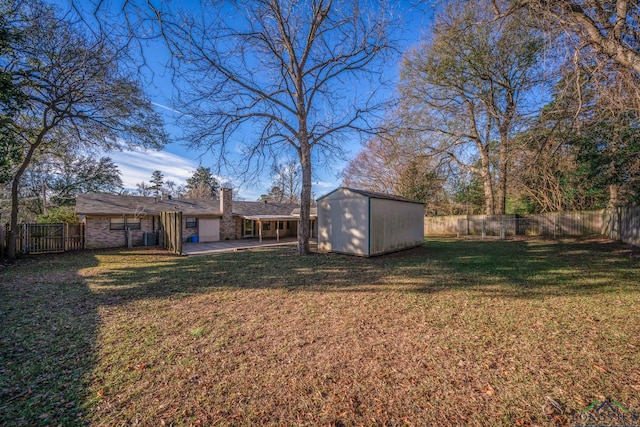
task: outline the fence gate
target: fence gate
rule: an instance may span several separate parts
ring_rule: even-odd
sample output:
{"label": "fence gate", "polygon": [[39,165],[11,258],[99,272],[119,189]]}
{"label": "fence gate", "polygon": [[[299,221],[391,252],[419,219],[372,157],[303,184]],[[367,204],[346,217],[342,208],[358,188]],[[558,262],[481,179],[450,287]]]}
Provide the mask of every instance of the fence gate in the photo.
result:
{"label": "fence gate", "polygon": [[[26,223],[19,225],[19,231],[16,237],[16,251],[23,254],[34,254],[53,253],[84,249],[84,223],[70,224],[48,224]],[[2,234],[8,235],[8,231]]]}
{"label": "fence gate", "polygon": [[160,222],[162,229],[164,247],[171,252],[178,254],[182,254],[182,212],[160,212]]}

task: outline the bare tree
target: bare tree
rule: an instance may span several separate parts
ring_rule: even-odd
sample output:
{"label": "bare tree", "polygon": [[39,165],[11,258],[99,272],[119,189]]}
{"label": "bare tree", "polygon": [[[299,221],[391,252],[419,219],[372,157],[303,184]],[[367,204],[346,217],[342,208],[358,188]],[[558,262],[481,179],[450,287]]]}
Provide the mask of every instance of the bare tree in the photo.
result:
{"label": "bare tree", "polygon": [[282,198],[281,202],[290,203],[300,203],[300,185],[301,169],[297,160],[288,160],[282,163],[278,163],[274,165],[272,177],[272,185],[281,189],[282,194]]}
{"label": "bare tree", "polygon": [[155,114],[136,81],[123,71],[119,64],[123,50],[114,49],[103,39],[88,35],[85,29],[61,16],[54,8],[39,0],[19,2],[8,22],[20,28],[21,37],[13,40],[2,58],[3,73],[9,73],[18,84],[25,100],[9,129],[20,154],[11,162],[11,213],[8,254],[15,257],[20,181],[33,159],[48,152],[75,151],[90,147],[116,148],[124,144],[160,147],[166,140],[160,117]]}
{"label": "bare tree", "polygon": [[438,17],[431,37],[407,55],[403,64],[403,78],[401,85],[403,108],[400,112],[406,131],[416,136],[410,140],[418,153],[424,152],[446,156],[458,166],[472,172],[482,180],[484,186],[485,212],[491,214],[505,212],[508,177],[512,153],[512,139],[519,130],[523,119],[529,113],[527,104],[533,99],[533,90],[539,82],[537,63],[542,45],[541,39],[514,14],[498,19],[491,13],[488,2],[457,2],[450,3]]}
{"label": "bare tree", "polygon": [[124,13],[137,37],[148,37],[152,22],[171,52],[170,66],[180,87],[175,107],[182,112],[182,128],[193,130],[189,136],[192,146],[216,151],[221,162],[228,160],[227,153],[241,151],[244,155],[243,172],[263,170],[263,160],[294,154],[301,167],[301,218],[298,231],[298,250],[301,255],[309,252],[309,227],[312,169],[314,162],[342,155],[343,140],[373,130],[375,117],[385,106],[376,91],[384,82],[382,63],[392,51],[390,25],[398,21],[383,2],[372,5],[360,1],[340,0],[258,0],[249,2],[239,1],[202,2],[197,12],[187,11],[172,13],[165,2],[153,9],[150,2],[125,2]]}
{"label": "bare tree", "polygon": [[426,212],[442,212],[442,201],[440,195],[445,179],[445,175],[434,157],[423,155],[416,156],[413,151],[403,152],[402,148],[406,146],[395,143],[397,137],[387,133],[384,137],[380,136],[375,137],[368,141],[363,148],[342,172],[342,178],[344,185],[376,192],[399,195],[424,202]]}
{"label": "bare tree", "polygon": [[405,159],[399,156],[390,144],[379,137],[375,137],[366,142],[363,148],[348,164],[342,172],[342,181],[346,186],[384,193],[392,194],[399,180],[399,176]]}
{"label": "bare tree", "polygon": [[151,187],[145,182],[143,181],[139,183],[136,183],[136,191],[140,196],[147,197],[151,195],[152,191]]}
{"label": "bare tree", "polygon": [[640,2],[636,0],[616,0],[612,1],[596,0],[521,0],[512,3],[509,7],[500,7],[499,2],[493,2],[498,12],[503,15],[511,13],[522,7],[526,7],[543,20],[550,26],[571,32],[578,37],[577,50],[590,49],[605,56],[622,67],[633,70],[636,74],[640,74]]}

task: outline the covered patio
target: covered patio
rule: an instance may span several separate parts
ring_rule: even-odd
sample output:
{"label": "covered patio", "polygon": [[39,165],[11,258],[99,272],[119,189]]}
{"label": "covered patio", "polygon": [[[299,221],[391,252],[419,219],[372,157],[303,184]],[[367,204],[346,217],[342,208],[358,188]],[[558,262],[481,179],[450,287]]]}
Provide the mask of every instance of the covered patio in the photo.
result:
{"label": "covered patio", "polygon": [[[280,242],[281,238],[290,238],[292,233],[290,227],[296,230],[295,234],[297,235],[297,229],[300,218],[298,215],[240,215],[239,217],[245,222],[245,237],[257,237],[259,242],[261,243],[264,237],[275,238],[276,242]],[[269,235],[265,237],[263,231],[264,229],[263,224],[275,224],[275,233],[270,230]],[[247,224],[251,224],[251,236],[246,236]],[[311,229],[311,238],[315,237],[313,233],[313,221],[316,218],[312,218]]]}

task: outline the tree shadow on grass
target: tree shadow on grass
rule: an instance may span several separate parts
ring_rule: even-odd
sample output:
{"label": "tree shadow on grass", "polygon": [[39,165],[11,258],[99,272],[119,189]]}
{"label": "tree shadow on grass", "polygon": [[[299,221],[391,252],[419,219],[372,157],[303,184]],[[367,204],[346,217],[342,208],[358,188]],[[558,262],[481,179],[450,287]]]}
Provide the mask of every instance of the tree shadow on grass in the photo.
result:
{"label": "tree shadow on grass", "polygon": [[[343,255],[315,253],[307,257],[296,256],[294,248],[278,248],[186,258],[167,255],[157,250],[91,252],[34,258],[0,275],[0,425],[78,425],[87,422],[87,412],[96,396],[88,396],[88,382],[96,363],[100,320],[99,307],[117,306],[145,299],[180,298],[218,290],[273,289],[295,292],[388,292],[432,293],[452,290],[471,291],[481,296],[519,298],[540,298],[557,295],[595,295],[612,292],[637,292],[639,262],[627,246],[611,242],[593,241],[494,241],[428,240],[423,247],[373,258],[361,258]],[[86,273],[100,264],[100,269]]]}
{"label": "tree shadow on grass", "polygon": [[92,256],[76,256],[68,254],[63,257],[55,256],[44,256],[24,260],[1,275],[0,322],[0,425],[85,425],[86,380],[95,365],[95,343],[98,333],[98,323],[97,302],[84,279],[77,274],[78,268],[86,268],[97,264]]}
{"label": "tree shadow on grass", "polygon": [[629,246],[607,241],[468,241],[452,240],[430,240],[421,247],[373,258],[364,258],[344,255],[314,253],[306,257],[296,256],[294,248],[265,248],[258,250],[193,257],[168,257],[161,263],[125,265],[112,271],[97,280],[93,290],[97,293],[99,304],[109,305],[142,298],[176,297],[217,289],[282,289],[292,291],[327,292],[373,292],[402,291],[420,293],[432,293],[447,290],[469,290],[482,295],[529,298],[571,294],[585,295],[615,292],[638,291],[635,278],[640,270],[638,260],[626,256]]}

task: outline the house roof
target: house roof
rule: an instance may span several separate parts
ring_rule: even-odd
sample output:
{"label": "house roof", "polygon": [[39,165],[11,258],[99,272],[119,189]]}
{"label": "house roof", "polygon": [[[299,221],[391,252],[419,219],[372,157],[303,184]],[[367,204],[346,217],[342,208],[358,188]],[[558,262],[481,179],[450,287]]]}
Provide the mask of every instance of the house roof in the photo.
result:
{"label": "house roof", "polygon": [[157,215],[161,212],[168,211],[181,211],[185,215],[201,216],[204,215],[221,215],[220,204],[220,200],[190,199],[170,199],[158,200],[154,197],[133,196],[98,193],[79,194],[76,199],[76,213],[82,215]]}
{"label": "house roof", "polygon": [[[220,200],[190,199],[170,199],[158,200],[154,197],[133,196],[99,193],[79,194],[76,199],[76,213],[80,215],[157,215],[165,211],[181,211],[186,216],[201,216],[208,215],[221,216]],[[248,218],[254,218],[261,217],[265,220],[269,218],[292,219],[299,219],[299,205],[295,204],[283,203],[240,201],[232,201],[232,215]],[[312,210],[311,217],[317,216],[314,208]]]}
{"label": "house roof", "polygon": [[[313,218],[317,217],[317,207],[311,207],[310,210],[310,216]],[[291,213],[292,215],[300,217],[300,208],[298,205]]]}
{"label": "house roof", "polygon": [[400,196],[383,193],[369,191],[365,190],[357,189],[346,187],[340,187],[317,199],[319,200],[325,198],[334,193],[341,190],[345,190],[370,198],[382,199],[398,201],[405,202],[415,203],[424,205],[424,202],[407,198]]}
{"label": "house roof", "polygon": [[259,202],[243,201],[233,201],[233,205],[232,209],[233,215],[245,217],[254,216],[290,216],[293,210],[299,206],[297,204],[265,202],[263,201]]}

